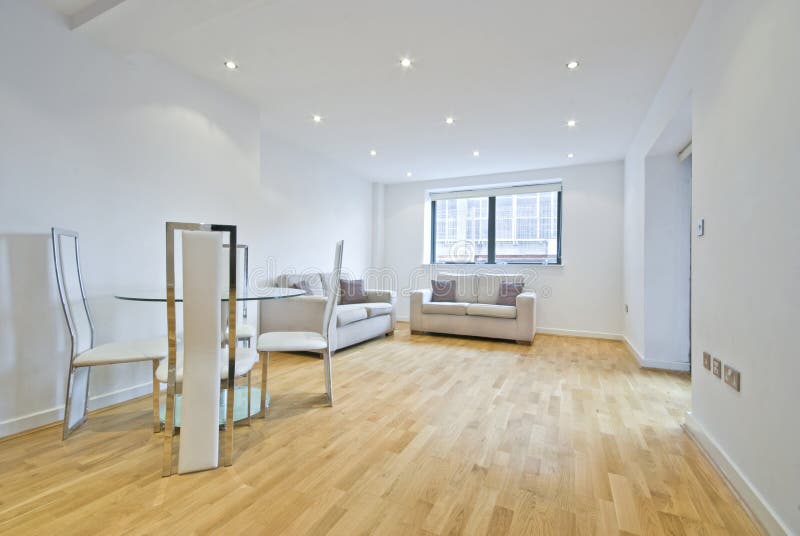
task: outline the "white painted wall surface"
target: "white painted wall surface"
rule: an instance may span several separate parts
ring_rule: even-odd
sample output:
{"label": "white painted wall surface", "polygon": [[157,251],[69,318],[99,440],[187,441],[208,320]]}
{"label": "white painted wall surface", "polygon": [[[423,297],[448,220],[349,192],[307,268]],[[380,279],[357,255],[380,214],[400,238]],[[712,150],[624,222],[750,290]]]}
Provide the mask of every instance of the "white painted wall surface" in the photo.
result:
{"label": "white painted wall surface", "polygon": [[689,159],[682,162],[674,155],[650,156],[646,160],[645,218],[645,330],[646,366],[683,370],[688,370],[689,357],[690,257],[691,216],[691,163]]}
{"label": "white painted wall surface", "polygon": [[[623,167],[621,161],[598,164],[470,177],[386,185],[384,205],[385,223],[385,267],[396,275],[395,288],[399,289],[398,302],[398,318],[409,318],[408,289],[430,287],[430,280],[435,272],[488,270],[509,273],[529,273],[539,297],[537,323],[540,328],[585,334],[619,336],[622,331],[622,237]],[[424,238],[430,231],[424,224],[426,191],[435,188],[447,188],[538,180],[563,179],[563,266],[517,265],[493,265],[478,267],[472,265],[423,266]]]}
{"label": "white painted wall surface", "polygon": [[[345,264],[358,271],[370,262],[371,184],[314,155],[292,150],[265,135],[263,157],[258,110],[207,83],[145,58],[121,58],[95,46],[79,33],[70,32],[58,17],[34,2],[1,2],[0,9],[0,171],[0,436],[57,420],[63,407],[69,343],[56,291],[48,232],[53,224],[81,231],[84,270],[100,343],[162,334],[166,331],[164,306],[118,301],[112,295],[122,289],[146,289],[164,286],[164,222],[171,219],[239,224],[240,241],[251,245],[251,271],[273,256],[277,266],[331,265],[335,239],[346,239]],[[92,408],[150,392],[150,367],[146,364],[95,368],[91,384]]]}
{"label": "white painted wall surface", "polygon": [[[800,74],[790,67],[800,62],[800,4],[795,0],[706,0],[628,154],[626,169],[626,192],[641,189],[645,177],[641,165],[650,147],[691,91],[693,132],[692,222],[701,216],[707,220],[704,238],[692,237],[692,365],[692,415],[686,422],[706,446],[756,514],[771,533],[800,533],[800,427],[798,423],[800,361],[797,357],[796,331],[800,318],[800,228],[795,224],[800,192],[800,105]],[[702,351],[707,351],[741,371],[741,392],[734,391],[702,368]],[[626,201],[626,238],[639,236],[643,207]],[[643,255],[643,248],[626,252],[626,277],[638,282],[637,262]]]}

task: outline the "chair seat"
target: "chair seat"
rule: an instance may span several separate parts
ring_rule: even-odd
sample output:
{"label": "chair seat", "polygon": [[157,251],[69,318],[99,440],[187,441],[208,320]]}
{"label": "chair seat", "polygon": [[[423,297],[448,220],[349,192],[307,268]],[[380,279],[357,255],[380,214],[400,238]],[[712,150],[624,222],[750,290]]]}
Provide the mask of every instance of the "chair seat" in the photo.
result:
{"label": "chair seat", "polygon": [[[236,331],[236,335],[238,340],[253,338],[256,334],[255,329],[252,325],[243,323],[239,324],[237,323]],[[226,328],[226,334],[229,332]]]}
{"label": "chair seat", "polygon": [[328,344],[324,337],[320,334],[315,332],[270,332],[262,334],[258,337],[257,348],[259,352],[286,351],[310,351],[323,350],[327,348]]}
{"label": "chair seat", "polygon": [[149,361],[166,357],[168,350],[168,342],[166,337],[155,338],[105,344],[94,347],[76,356],[73,365],[78,367],[104,365],[131,362]]}
{"label": "chair seat", "polygon": [[[259,359],[257,352],[250,348],[236,348],[236,354],[235,377],[239,377],[244,375],[252,369]],[[229,355],[227,347],[218,351],[220,380],[226,380],[228,376],[228,363]],[[182,348],[179,348],[176,357],[176,382],[181,384],[183,371],[184,353]],[[168,378],[168,359],[164,359],[160,362],[156,372],[156,376],[159,382],[166,383]]]}

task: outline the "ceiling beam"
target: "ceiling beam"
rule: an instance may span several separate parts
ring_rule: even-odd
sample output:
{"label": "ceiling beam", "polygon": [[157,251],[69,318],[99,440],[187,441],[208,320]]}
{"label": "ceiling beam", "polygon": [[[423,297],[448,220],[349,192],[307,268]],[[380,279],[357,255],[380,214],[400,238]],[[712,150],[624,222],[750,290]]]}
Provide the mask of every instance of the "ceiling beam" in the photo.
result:
{"label": "ceiling beam", "polygon": [[123,3],[126,0],[97,0],[80,11],[72,15],[69,20],[70,29],[74,30],[85,25]]}

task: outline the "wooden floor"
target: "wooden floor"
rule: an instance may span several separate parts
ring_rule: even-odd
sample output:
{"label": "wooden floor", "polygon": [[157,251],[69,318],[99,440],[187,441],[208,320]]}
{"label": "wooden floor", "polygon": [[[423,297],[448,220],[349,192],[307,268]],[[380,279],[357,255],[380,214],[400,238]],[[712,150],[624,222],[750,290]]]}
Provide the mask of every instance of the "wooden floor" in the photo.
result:
{"label": "wooden floor", "polygon": [[363,344],[336,354],[334,365],[337,405],[325,407],[321,360],[305,356],[274,353],[271,370],[273,405],[267,420],[236,429],[233,467],[161,479],[161,437],[151,432],[150,401],[141,399],[90,417],[89,422],[64,443],[55,427],[0,443],[0,532],[19,534],[186,534],[190,533],[311,534],[649,534],[759,534],[717,472],[681,428],[690,394],[688,375],[641,370],[620,342],[538,335],[532,347],[494,341],[408,334],[407,326],[393,337]]}

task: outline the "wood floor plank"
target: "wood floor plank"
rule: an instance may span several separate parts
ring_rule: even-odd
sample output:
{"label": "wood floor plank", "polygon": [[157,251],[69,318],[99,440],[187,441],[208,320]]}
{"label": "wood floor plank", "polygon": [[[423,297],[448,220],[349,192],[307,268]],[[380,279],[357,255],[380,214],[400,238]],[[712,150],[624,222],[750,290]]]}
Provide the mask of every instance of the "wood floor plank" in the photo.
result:
{"label": "wood floor plank", "polygon": [[393,337],[373,341],[338,352],[334,358],[337,404],[332,409],[325,404],[321,360],[308,355],[275,353],[271,357],[272,406],[267,417],[235,429],[234,466],[188,475],[160,478],[161,436],[150,432],[150,399],[140,399],[90,416],[88,423],[62,443],[58,428],[46,428],[0,443],[0,534],[43,534],[264,533],[275,534],[415,534],[431,536],[450,534],[666,534],[761,534],[718,473],[681,428],[690,398],[689,375],[640,369],[621,342],[539,335],[531,347],[482,339],[410,334],[403,324]]}

